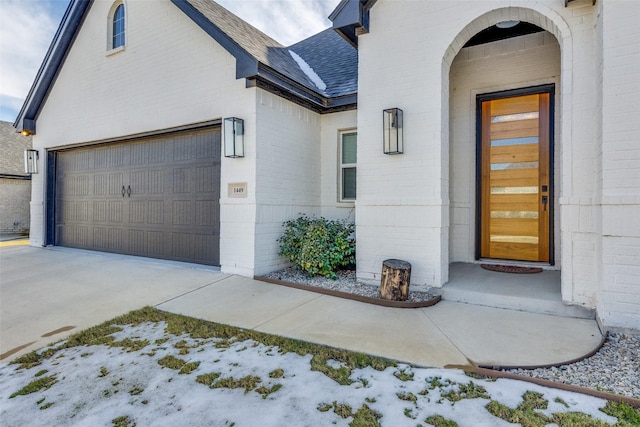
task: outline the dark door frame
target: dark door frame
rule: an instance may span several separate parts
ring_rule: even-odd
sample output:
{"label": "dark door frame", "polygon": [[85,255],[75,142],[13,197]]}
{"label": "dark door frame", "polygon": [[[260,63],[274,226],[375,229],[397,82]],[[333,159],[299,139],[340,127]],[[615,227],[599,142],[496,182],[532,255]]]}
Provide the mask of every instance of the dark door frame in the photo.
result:
{"label": "dark door frame", "polygon": [[543,85],[508,90],[476,95],[476,204],[475,227],[475,259],[480,261],[481,247],[481,224],[482,190],[481,186],[482,170],[482,102],[504,98],[545,93],[549,93],[549,200],[549,265],[555,265],[554,232],[555,181],[554,166],[554,148],[555,144],[554,137],[555,119],[555,84],[547,84]]}

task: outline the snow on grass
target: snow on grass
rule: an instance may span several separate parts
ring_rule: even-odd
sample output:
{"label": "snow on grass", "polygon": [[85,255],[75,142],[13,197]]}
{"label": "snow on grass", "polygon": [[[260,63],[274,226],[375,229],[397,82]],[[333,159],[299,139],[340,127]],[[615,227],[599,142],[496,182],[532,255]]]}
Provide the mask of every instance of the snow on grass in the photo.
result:
{"label": "snow on grass", "polygon": [[[494,380],[471,378],[461,370],[420,368],[402,364],[379,370],[368,367],[351,370],[349,385],[341,385],[321,372],[311,369],[312,354],[300,355],[250,339],[193,338],[187,334],[175,335],[167,332],[167,322],[161,321],[122,326],[120,331],[113,334],[112,344],[84,345],[59,349],[36,366],[20,369],[18,364],[0,364],[0,424],[10,426],[112,426],[148,426],[204,425],[223,426],[310,426],[329,425],[346,426],[367,413],[381,424],[395,427],[425,425],[426,418],[438,415],[461,426],[506,426],[511,424],[490,414],[486,407],[492,399],[511,408],[517,408],[526,392],[538,392],[548,403],[547,408],[536,411],[549,417],[555,413],[580,412],[612,425],[618,420],[601,412],[607,401],[592,397],[507,379]],[[56,381],[47,388],[26,387],[44,377],[53,377]],[[330,359],[325,363],[334,369],[349,368],[344,362]],[[114,343],[135,343],[129,346],[113,346]],[[19,391],[29,389],[26,393],[9,397]],[[371,419],[363,425],[377,425]]]}

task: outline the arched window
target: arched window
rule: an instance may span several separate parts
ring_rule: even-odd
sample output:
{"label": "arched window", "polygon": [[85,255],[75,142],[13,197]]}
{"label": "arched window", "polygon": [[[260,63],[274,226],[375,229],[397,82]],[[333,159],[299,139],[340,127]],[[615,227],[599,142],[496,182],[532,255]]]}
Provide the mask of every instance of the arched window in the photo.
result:
{"label": "arched window", "polygon": [[116,8],[113,14],[112,23],[112,35],[111,48],[114,49],[121,47],[125,45],[125,9],[124,4],[119,4]]}

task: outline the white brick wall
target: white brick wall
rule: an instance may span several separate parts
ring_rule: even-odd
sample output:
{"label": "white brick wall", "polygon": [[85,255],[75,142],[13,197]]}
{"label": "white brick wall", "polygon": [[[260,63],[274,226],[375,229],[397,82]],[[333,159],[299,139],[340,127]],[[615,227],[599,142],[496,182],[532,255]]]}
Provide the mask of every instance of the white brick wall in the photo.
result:
{"label": "white brick wall", "polygon": [[312,215],[320,215],[321,190],[320,177],[321,162],[320,135],[321,119],[319,115],[275,95],[259,89],[257,100],[257,134],[256,149],[257,155],[256,166],[257,186],[256,191],[257,203],[255,249],[255,273],[259,275],[282,268],[285,264],[284,260],[278,256],[279,246],[277,239],[282,233],[282,222],[295,218],[302,212]]}
{"label": "white brick wall", "polygon": [[616,0],[600,4],[599,34],[602,38],[602,72],[601,142],[602,216],[602,293],[597,305],[600,319],[608,327],[640,329],[640,123],[638,119],[640,112],[640,20],[640,2]]}

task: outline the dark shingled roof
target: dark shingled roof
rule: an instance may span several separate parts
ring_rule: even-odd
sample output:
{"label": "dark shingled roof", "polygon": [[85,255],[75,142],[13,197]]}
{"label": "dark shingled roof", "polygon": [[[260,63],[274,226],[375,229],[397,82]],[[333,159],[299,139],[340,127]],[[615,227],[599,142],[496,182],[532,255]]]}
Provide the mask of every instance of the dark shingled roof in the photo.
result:
{"label": "dark shingled roof", "polygon": [[329,97],[334,97],[357,93],[358,63],[358,51],[332,29],[328,29],[293,45],[289,49],[302,57],[323,81],[328,86],[324,94]]}
{"label": "dark shingled roof", "polygon": [[[186,0],[210,22],[217,27],[259,62],[265,65],[311,90],[324,96],[332,97],[355,93],[357,89],[357,52],[355,48],[330,29],[322,32],[298,43],[288,48],[246,22],[211,0]],[[327,86],[326,91],[319,88],[302,70],[289,53],[289,49],[294,51],[298,55],[318,74]]]}

